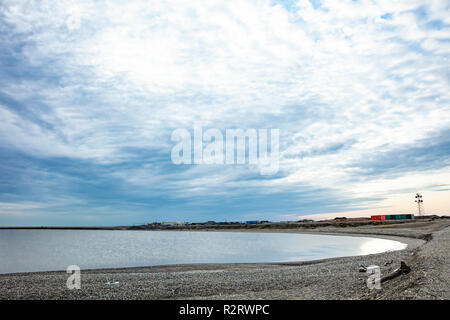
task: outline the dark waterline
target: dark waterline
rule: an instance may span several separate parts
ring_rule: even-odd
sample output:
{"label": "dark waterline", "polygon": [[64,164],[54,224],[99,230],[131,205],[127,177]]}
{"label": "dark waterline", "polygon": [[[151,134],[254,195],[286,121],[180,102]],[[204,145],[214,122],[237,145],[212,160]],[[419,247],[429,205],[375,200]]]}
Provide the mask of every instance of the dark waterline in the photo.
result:
{"label": "dark waterline", "polygon": [[404,249],[406,245],[397,241],[360,237],[300,234],[279,233],[233,232],[188,232],[166,231],[106,231],[84,230],[0,230],[0,273],[8,273],[64,270],[70,265],[77,265],[84,269],[130,267],[198,263],[235,263],[303,261],[344,256],[351,256],[378,253],[386,251]]}

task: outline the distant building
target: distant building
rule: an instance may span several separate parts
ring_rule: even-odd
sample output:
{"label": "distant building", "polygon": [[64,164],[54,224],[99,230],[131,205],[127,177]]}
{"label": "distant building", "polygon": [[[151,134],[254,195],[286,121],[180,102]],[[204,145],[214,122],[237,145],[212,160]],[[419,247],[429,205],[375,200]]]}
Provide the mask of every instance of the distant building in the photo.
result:
{"label": "distant building", "polygon": [[387,220],[401,220],[414,219],[414,215],[410,214],[395,214],[393,215],[377,215],[371,216],[371,220],[375,220],[373,221],[380,220],[384,221]]}
{"label": "distant building", "polygon": [[179,222],[164,222],[160,223],[160,225],[165,226],[186,226],[187,224],[188,223],[177,221]]}

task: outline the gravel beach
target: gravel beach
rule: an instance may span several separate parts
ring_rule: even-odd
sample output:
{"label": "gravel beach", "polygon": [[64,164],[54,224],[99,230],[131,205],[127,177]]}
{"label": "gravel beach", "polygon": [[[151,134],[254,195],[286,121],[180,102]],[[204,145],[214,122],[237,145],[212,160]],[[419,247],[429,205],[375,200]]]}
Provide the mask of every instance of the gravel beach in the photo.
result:
{"label": "gravel beach", "polygon": [[[370,235],[376,237],[397,240],[409,245],[405,250],[362,256],[337,258],[305,262],[281,263],[210,264],[177,265],[116,269],[82,270],[81,290],[67,290],[66,285],[68,274],[64,272],[44,272],[0,275],[0,299],[249,299],[450,299],[449,274],[450,268],[449,253],[450,222],[446,220],[437,220],[378,226],[365,226],[345,228],[325,227],[312,230],[294,229],[265,231],[269,232],[290,232],[324,234]],[[405,261],[411,268],[411,272],[382,283],[380,290],[369,290],[366,285],[367,274],[359,271],[359,265],[377,265],[381,267],[382,276],[388,275],[400,266],[400,261]]]}

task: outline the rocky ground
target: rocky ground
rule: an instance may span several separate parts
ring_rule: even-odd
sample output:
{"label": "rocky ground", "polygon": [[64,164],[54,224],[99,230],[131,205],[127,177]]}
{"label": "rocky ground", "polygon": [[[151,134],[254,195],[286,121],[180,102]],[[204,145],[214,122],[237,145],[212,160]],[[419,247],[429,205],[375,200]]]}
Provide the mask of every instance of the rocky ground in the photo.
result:
{"label": "rocky ground", "polygon": [[[449,273],[450,263],[449,258],[450,250],[449,245],[450,223],[447,219],[436,221],[424,221],[402,224],[345,228],[327,227],[310,230],[295,229],[279,230],[279,232],[298,232],[338,234],[369,234],[385,238],[398,240],[409,245],[405,250],[365,256],[339,258],[297,263],[231,264],[202,264],[82,271],[81,290],[70,290],[66,289],[67,272],[48,272],[0,275],[0,299],[446,299],[450,299]],[[411,272],[382,283],[380,290],[369,290],[366,285],[367,274],[359,271],[359,264],[381,266],[382,275],[388,275],[400,266],[400,261],[404,261],[412,268]]]}

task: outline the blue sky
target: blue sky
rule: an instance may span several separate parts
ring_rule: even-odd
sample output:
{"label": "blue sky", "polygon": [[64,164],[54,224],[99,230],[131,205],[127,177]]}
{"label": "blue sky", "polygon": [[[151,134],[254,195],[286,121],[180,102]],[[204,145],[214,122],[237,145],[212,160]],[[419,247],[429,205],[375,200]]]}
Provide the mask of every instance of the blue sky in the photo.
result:
{"label": "blue sky", "polygon": [[[450,107],[449,103],[450,3],[444,0],[426,1],[262,1],[80,1],[1,1],[0,11],[0,225],[123,225],[154,221],[295,220],[303,217],[366,216],[376,213],[414,212],[414,192],[423,192],[426,213],[448,214],[450,203]],[[191,131],[197,121],[207,128],[280,129],[280,168],[277,174],[265,177],[248,165],[176,165],[171,162],[171,133],[181,127]]]}

